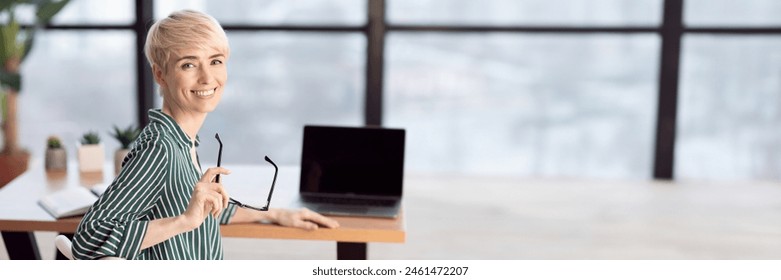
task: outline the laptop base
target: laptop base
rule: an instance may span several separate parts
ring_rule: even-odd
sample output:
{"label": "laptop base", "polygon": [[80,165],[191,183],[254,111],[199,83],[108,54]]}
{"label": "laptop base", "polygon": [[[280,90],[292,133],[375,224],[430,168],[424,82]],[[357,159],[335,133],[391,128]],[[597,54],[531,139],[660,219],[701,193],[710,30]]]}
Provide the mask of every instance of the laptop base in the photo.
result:
{"label": "laptop base", "polygon": [[299,199],[296,204],[301,207],[305,207],[313,211],[324,215],[341,216],[371,217],[384,218],[398,218],[400,207],[400,203],[398,202],[391,206],[371,206],[342,204],[335,204],[312,202],[306,201]]}

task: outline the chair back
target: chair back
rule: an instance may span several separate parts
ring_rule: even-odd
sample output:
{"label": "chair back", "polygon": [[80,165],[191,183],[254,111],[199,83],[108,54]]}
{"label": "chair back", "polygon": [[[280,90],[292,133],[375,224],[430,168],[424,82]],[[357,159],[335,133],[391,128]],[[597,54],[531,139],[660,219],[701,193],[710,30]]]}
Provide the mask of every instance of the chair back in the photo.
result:
{"label": "chair back", "polygon": [[73,260],[72,249],[72,244],[69,238],[63,235],[58,235],[55,239],[55,244],[60,253],[70,260]]}
{"label": "chair back", "polygon": [[[69,260],[73,260],[72,249],[72,243],[70,239],[64,235],[58,235],[55,239],[55,244],[60,253],[65,256]],[[100,260],[126,260],[125,258],[115,257],[111,256],[100,258]]]}

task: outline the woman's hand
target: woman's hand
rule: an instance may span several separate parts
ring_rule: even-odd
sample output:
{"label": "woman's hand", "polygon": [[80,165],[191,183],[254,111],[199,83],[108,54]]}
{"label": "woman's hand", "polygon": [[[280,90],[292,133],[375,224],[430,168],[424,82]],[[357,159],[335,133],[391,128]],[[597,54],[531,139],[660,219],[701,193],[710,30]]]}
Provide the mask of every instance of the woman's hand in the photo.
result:
{"label": "woman's hand", "polygon": [[278,224],[283,226],[299,228],[309,230],[314,230],[319,228],[320,225],[329,228],[338,228],[339,226],[338,222],[330,218],[321,215],[306,208],[302,208],[298,210],[278,209],[270,209],[269,211],[271,215],[275,217],[275,222]]}
{"label": "woman's hand", "polygon": [[227,175],[231,173],[229,170],[221,167],[214,167],[207,170],[194,187],[191,198],[183,216],[189,226],[194,229],[201,225],[208,215],[215,217],[219,217],[223,210],[228,206],[229,198],[227,191],[223,188],[222,184],[213,182],[217,174],[222,174]]}

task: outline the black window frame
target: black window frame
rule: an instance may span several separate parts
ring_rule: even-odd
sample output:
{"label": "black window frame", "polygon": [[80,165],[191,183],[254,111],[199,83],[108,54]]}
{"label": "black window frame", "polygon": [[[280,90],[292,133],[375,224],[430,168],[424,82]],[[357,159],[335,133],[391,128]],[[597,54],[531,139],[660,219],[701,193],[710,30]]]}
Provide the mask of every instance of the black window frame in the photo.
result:
{"label": "black window frame", "polygon": [[[388,23],[386,19],[386,0],[367,0],[367,22],[361,26],[329,25],[297,25],[227,24],[222,27],[227,31],[273,31],[339,33],[360,33],[367,37],[365,93],[364,98],[364,125],[382,126],[383,98],[384,42],[388,32],[434,32],[475,33],[519,33],[576,34],[657,34],[661,39],[656,121],[653,172],[653,179],[674,180],[674,161],[677,120],[677,110],[680,72],[681,40],[686,34],[720,34],[781,35],[781,27],[688,27],[683,24],[683,14],[684,0],[663,0],[662,19],[660,26],[652,26],[579,27],[563,25],[513,25],[503,26],[481,25],[429,25],[395,24]],[[141,126],[148,124],[147,110],[154,107],[154,81],[143,51],[146,34],[154,19],[154,0],[135,0],[135,23],[127,25],[70,24],[48,24],[45,29],[56,30],[133,30],[136,35],[135,45],[137,82],[136,101],[137,123]]]}

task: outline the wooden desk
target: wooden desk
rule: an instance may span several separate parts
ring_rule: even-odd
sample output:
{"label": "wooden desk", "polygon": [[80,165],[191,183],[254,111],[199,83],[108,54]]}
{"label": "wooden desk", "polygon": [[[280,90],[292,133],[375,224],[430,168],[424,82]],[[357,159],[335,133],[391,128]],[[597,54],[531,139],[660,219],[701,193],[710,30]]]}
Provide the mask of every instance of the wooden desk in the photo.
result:
{"label": "wooden desk", "polygon": [[[78,173],[76,162],[70,162],[68,172],[46,172],[42,167],[32,168],[0,190],[0,231],[11,259],[41,259],[33,233],[35,231],[51,231],[71,235],[76,229],[81,218],[54,219],[37,204],[38,199],[48,193],[67,187],[91,186],[100,183],[109,184],[113,179],[112,168],[107,165],[102,173]],[[223,225],[221,231],[224,237],[262,238],[337,241],[337,259],[367,259],[367,242],[382,242],[401,243],[405,242],[405,226],[403,215],[397,219],[334,217],[342,226],[337,229],[322,229],[310,231],[267,224],[245,224]],[[269,166],[225,166],[233,173],[228,176],[224,176],[222,181],[232,197],[252,205],[264,205],[274,170]],[[285,208],[293,205],[297,195],[299,168],[282,166],[279,171],[279,176],[270,207],[280,207]]]}

